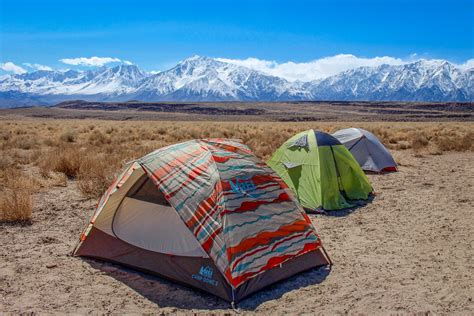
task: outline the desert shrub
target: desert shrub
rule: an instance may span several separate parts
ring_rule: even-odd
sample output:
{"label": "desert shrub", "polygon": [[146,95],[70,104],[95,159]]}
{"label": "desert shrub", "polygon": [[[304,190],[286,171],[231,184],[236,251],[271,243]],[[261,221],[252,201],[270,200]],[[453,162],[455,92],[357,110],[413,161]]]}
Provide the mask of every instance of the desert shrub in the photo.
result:
{"label": "desert shrub", "polygon": [[451,150],[458,151],[464,151],[473,150],[474,140],[474,132],[470,131],[464,135],[460,137],[457,137],[451,141]]}
{"label": "desert shrub", "polygon": [[77,152],[71,150],[59,154],[53,161],[53,171],[60,172],[64,173],[67,177],[72,178],[77,176],[80,166],[80,161],[81,157],[77,155]]}
{"label": "desert shrub", "polygon": [[259,147],[258,152],[260,157],[262,157],[262,159],[266,160],[270,158],[274,151],[272,147],[273,146],[261,146],[263,147]]}
{"label": "desert shrub", "polygon": [[2,182],[0,189],[0,221],[7,222],[22,222],[29,221],[32,215],[33,203],[32,195],[37,190],[38,186],[36,182],[33,178],[25,176],[22,172],[16,169],[12,169],[1,173],[0,178]]}
{"label": "desert shrub", "polygon": [[21,149],[28,150],[35,148],[38,144],[38,142],[36,138],[35,137],[27,136],[20,136],[15,139],[16,147]]}
{"label": "desert shrub", "polygon": [[10,156],[6,155],[2,155],[1,157],[0,155],[0,170],[5,170],[14,166],[14,162],[12,158]]}
{"label": "desert shrub", "polygon": [[411,146],[411,144],[407,141],[401,141],[397,143],[397,145],[396,149],[405,150],[410,148]]}
{"label": "desert shrub", "polygon": [[52,139],[48,138],[43,140],[43,144],[46,146],[51,147],[55,145],[55,143]]}
{"label": "desert shrub", "polygon": [[81,152],[78,148],[74,147],[66,147],[62,148],[59,148],[51,152],[43,154],[38,165],[40,169],[40,173],[44,176],[48,176],[51,171],[64,173],[67,177],[72,178],[76,177],[78,173],[81,163],[82,156]]}
{"label": "desert shrub", "polygon": [[156,133],[161,134],[166,134],[167,132],[167,128],[163,127],[158,127],[155,131]]}
{"label": "desert shrub", "polygon": [[76,141],[77,136],[77,132],[71,129],[68,129],[60,135],[60,140],[71,143]]}
{"label": "desert shrub", "polygon": [[440,137],[435,138],[435,143],[437,147],[440,151],[449,151],[453,149],[453,147],[452,140],[448,137],[444,136],[440,136]]}
{"label": "desert shrub", "polygon": [[470,131],[464,135],[460,142],[460,146],[457,148],[459,148],[463,151],[465,151],[469,150],[474,151],[474,131]]}
{"label": "desert shrub", "polygon": [[89,143],[90,144],[94,146],[98,146],[111,143],[111,139],[98,130],[94,130],[90,135],[88,139]]}
{"label": "desert shrub", "polygon": [[5,141],[7,141],[11,139],[11,132],[9,131],[2,131],[0,134],[0,140]]}
{"label": "desert shrub", "polygon": [[77,182],[79,190],[85,197],[94,198],[99,198],[112,182],[115,176],[118,166],[98,157],[94,157],[97,159],[85,159],[80,166],[77,176]]}
{"label": "desert shrub", "polygon": [[4,189],[0,194],[0,221],[7,222],[23,222],[31,220],[33,205],[32,195],[30,191],[21,189]]}
{"label": "desert shrub", "polygon": [[429,142],[429,141],[425,135],[421,134],[416,134],[411,141],[411,148],[416,151],[418,151],[428,146]]}
{"label": "desert shrub", "polygon": [[442,135],[435,138],[434,141],[438,148],[442,151],[465,151],[474,150],[474,132],[469,132],[464,135],[455,137],[448,135]]}
{"label": "desert shrub", "polygon": [[19,135],[24,135],[28,134],[28,130],[27,129],[19,128],[14,130],[14,134]]}
{"label": "desert shrub", "polygon": [[115,127],[109,127],[105,130],[106,134],[111,134],[118,131],[117,130]]}
{"label": "desert shrub", "polygon": [[32,159],[33,152],[29,150],[25,150],[18,149],[11,151],[11,154],[10,154],[15,163],[18,164],[23,165],[31,163]]}

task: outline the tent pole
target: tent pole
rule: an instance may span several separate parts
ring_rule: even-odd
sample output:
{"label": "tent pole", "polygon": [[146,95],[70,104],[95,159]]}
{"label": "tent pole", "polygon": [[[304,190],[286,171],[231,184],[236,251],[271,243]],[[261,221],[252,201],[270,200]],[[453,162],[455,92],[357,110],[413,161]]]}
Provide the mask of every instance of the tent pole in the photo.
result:
{"label": "tent pole", "polygon": [[327,258],[329,262],[329,265],[332,266],[333,264],[332,260],[331,259],[325,249],[324,246],[321,246],[322,250],[323,250],[324,254]]}

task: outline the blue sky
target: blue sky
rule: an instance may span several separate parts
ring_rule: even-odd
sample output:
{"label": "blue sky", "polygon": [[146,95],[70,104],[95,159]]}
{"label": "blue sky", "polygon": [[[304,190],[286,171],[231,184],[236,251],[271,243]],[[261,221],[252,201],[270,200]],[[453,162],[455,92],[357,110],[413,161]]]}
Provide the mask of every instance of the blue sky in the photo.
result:
{"label": "blue sky", "polygon": [[74,66],[61,63],[60,59],[98,56],[128,60],[147,70],[164,70],[181,60],[194,54],[235,59],[253,58],[281,63],[291,61],[299,63],[340,54],[352,54],[359,57],[389,56],[404,59],[416,57],[447,59],[456,63],[462,63],[474,57],[474,1],[401,0],[391,1],[328,1],[122,1],[118,0],[74,1],[52,1],[48,0],[26,1],[0,0],[0,63],[11,62],[26,69],[35,67],[27,64],[40,64],[55,68],[68,68]]}

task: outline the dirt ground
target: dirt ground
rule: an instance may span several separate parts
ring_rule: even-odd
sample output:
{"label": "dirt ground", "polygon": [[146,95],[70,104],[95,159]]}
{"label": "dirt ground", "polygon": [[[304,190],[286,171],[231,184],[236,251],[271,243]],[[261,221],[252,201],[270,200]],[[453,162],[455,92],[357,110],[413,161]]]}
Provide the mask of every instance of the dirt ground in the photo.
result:
{"label": "dirt ground", "polygon": [[[322,268],[304,273],[270,287],[242,301],[238,307],[243,313],[282,314],[341,314],[435,313],[444,314],[474,314],[474,158],[472,153],[448,153],[418,157],[408,151],[395,151],[394,156],[401,164],[399,173],[369,176],[377,193],[373,202],[352,212],[338,212],[327,215],[310,215],[334,263],[332,271]],[[72,180],[67,187],[55,187],[37,194],[32,224],[27,226],[0,224],[0,312],[78,313],[234,313],[227,303],[213,296],[201,293],[149,275],[103,262],[69,256],[93,208],[96,201],[82,198]]]}
{"label": "dirt ground", "polygon": [[299,122],[312,121],[333,122],[356,121],[360,122],[389,121],[407,122],[458,121],[470,122],[474,121],[474,106],[472,102],[460,103],[382,102],[332,102],[328,101],[312,102],[191,102],[184,103],[166,102],[88,102],[77,100],[64,102],[52,107],[30,107],[10,109],[0,109],[0,117],[12,119],[29,117],[34,118],[89,119],[157,121],[255,121],[259,122],[266,121]]}

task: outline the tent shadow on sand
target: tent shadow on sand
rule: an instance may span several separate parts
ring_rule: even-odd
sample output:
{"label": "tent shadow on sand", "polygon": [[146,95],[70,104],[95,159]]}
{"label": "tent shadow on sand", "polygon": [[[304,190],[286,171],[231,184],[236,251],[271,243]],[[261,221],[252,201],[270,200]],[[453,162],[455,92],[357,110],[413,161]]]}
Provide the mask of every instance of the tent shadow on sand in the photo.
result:
{"label": "tent shadow on sand", "polygon": [[312,211],[308,211],[309,214],[316,214],[325,216],[336,217],[342,217],[347,216],[353,213],[359,209],[364,207],[371,203],[372,203],[375,198],[375,194],[370,194],[367,200],[361,200],[351,201],[351,203],[355,204],[355,206],[338,210],[324,211],[325,210],[316,212]]}
{"label": "tent shadow on sand", "polygon": [[[197,290],[179,284],[160,277],[123,266],[87,258],[83,259],[92,267],[101,271],[109,276],[126,285],[153,303],[161,307],[172,307],[182,309],[192,310],[201,309],[206,310],[231,309],[231,305],[219,297]],[[305,287],[322,283],[328,276],[331,270],[330,266],[321,266],[300,273],[287,279],[273,284],[249,296],[237,304],[238,308],[245,311],[251,311],[255,309],[264,302],[280,298],[286,293]]]}

